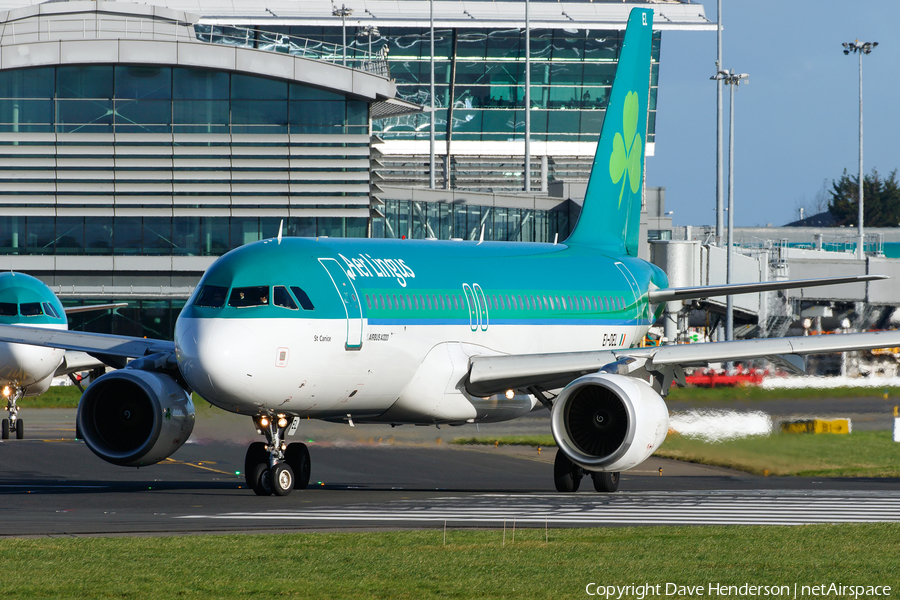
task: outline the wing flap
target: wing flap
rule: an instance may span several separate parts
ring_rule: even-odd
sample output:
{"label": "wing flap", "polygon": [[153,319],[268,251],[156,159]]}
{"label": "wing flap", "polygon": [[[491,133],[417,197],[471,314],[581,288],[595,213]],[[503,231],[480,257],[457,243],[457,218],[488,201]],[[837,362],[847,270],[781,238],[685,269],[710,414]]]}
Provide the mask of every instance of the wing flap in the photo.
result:
{"label": "wing flap", "polygon": [[553,389],[564,386],[579,376],[597,371],[606,365],[616,360],[616,356],[610,351],[597,351],[593,352],[581,352],[526,355],[474,356],[470,358],[470,368],[465,387],[471,395],[482,397],[512,389],[526,389],[532,386],[539,386],[545,389]]}

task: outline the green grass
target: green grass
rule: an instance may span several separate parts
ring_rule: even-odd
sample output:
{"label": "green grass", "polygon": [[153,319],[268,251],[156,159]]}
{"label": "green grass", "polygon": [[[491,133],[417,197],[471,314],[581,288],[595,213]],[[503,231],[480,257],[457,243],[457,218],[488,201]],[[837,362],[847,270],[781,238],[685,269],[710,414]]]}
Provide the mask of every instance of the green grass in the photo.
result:
{"label": "green grass", "polygon": [[858,477],[900,477],[900,443],[893,442],[890,431],[860,431],[848,435],[826,434],[776,434],[766,437],[756,437],[719,443],[707,443],[677,435],[670,435],[654,455],[703,464],[727,467],[758,474],[805,476]]}
{"label": "green grass", "polygon": [[[888,431],[862,431],[847,435],[821,434],[774,434],[768,437],[756,437],[720,443],[709,443],[671,433],[662,446],[656,451],[655,456],[702,464],[725,467],[762,475],[809,476],[848,477],[900,477],[900,443],[892,442],[892,433]],[[450,443],[462,445],[521,445],[551,447],[556,445],[551,435],[509,436],[455,439]]]}
{"label": "green grass", "polygon": [[0,564],[5,564],[4,587],[15,598],[139,598],[143,599],[202,598],[412,598],[586,598],[585,586],[592,582],[608,585],[649,584],[707,585],[711,583],[731,585],[815,585],[832,581],[848,585],[900,585],[895,553],[900,537],[900,524],[852,524],[787,527],[753,526],[550,529],[549,544],[544,542],[544,529],[517,530],[514,544],[509,528],[503,546],[501,530],[449,530],[445,547],[442,528],[401,532],[112,538],[0,539]]}
{"label": "green grass", "polygon": [[[747,387],[687,388],[673,388],[666,400],[672,402],[686,401],[691,402],[717,402],[733,400],[764,400],[844,398],[882,397],[886,389],[890,398],[900,398],[900,388],[853,388],[766,390],[758,387],[746,386]],[[20,406],[27,408],[76,408],[81,394],[76,386],[53,386],[44,395],[37,397],[28,397],[21,401]],[[197,407],[204,401],[195,395],[194,400]]]}
{"label": "green grass", "polygon": [[32,408],[77,408],[81,396],[81,392],[75,385],[70,386],[51,386],[48,391],[41,395],[36,397],[26,397],[18,402],[18,406],[25,409]]}
{"label": "green grass", "polygon": [[[22,408],[77,408],[81,395],[81,391],[75,386],[51,386],[49,390],[40,396],[34,397],[27,397],[19,401],[18,406]],[[212,406],[202,398],[195,394],[192,396],[195,407],[198,411],[212,408]]]}
{"label": "green grass", "polygon": [[754,386],[720,387],[711,388],[693,387],[683,388],[673,387],[666,398],[668,402],[718,402],[736,400],[753,400],[757,401],[780,400],[808,399],[845,398],[883,398],[885,391],[891,399],[900,399],[900,388],[887,387],[863,388],[852,388],[846,387],[825,389],[811,388],[789,389],[766,389]]}
{"label": "green grass", "polygon": [[507,436],[481,437],[468,437],[456,438],[451,441],[452,444],[461,445],[507,445],[545,447],[555,447],[556,444],[552,435],[548,434],[544,435],[539,435],[517,436],[513,435]]}

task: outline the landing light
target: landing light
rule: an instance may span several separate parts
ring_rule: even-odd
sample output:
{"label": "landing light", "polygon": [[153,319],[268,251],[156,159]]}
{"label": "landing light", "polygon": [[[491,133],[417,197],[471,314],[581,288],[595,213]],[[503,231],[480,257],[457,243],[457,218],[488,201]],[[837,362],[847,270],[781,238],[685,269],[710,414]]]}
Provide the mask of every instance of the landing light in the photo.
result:
{"label": "landing light", "polygon": [[515,394],[514,390],[511,389],[506,391],[505,395],[507,399],[511,400],[514,398]]}
{"label": "landing light", "polygon": [[269,421],[267,417],[264,416],[260,418],[259,422],[261,427],[268,427],[269,423]]}
{"label": "landing light", "polygon": [[286,428],[288,424],[288,420],[283,416],[278,419],[277,424],[279,428]]}
{"label": "landing light", "polygon": [[2,392],[4,397],[9,397],[11,394],[11,389],[9,385],[5,386],[4,387]]}

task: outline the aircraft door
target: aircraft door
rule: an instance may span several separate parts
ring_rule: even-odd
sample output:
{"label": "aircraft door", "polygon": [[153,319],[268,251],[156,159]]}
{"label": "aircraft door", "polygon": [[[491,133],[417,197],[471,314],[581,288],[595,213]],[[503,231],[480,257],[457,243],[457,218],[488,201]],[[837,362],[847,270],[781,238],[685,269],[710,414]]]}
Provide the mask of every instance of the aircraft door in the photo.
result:
{"label": "aircraft door", "polygon": [[483,291],[480,285],[476,283],[477,284],[473,284],[473,290],[476,297],[481,317],[479,323],[482,331],[487,331],[489,323],[488,310],[487,302]]}
{"label": "aircraft door", "polygon": [[468,284],[463,284],[463,288],[468,308],[470,323],[470,328],[472,332],[477,331],[480,321],[480,313],[476,299],[472,289]]}
{"label": "aircraft door", "polygon": [[319,261],[328,273],[342,301],[345,312],[347,325],[345,347],[348,351],[361,348],[362,342],[362,310],[360,300],[354,285],[347,273],[337,260],[330,258],[320,258]]}

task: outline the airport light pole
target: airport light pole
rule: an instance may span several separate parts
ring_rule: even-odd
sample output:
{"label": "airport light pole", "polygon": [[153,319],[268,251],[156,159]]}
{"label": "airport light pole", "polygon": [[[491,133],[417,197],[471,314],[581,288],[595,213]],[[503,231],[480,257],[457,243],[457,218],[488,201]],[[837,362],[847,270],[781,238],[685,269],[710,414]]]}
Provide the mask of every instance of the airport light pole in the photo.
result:
{"label": "airport light pole", "polygon": [[332,15],[341,17],[342,25],[342,65],[346,67],[346,33],[345,18],[352,14],[353,10],[342,4],[341,8],[333,8]]}
{"label": "airport light pole", "polygon": [[371,60],[372,52],[372,35],[379,36],[380,32],[377,26],[371,25],[367,25],[359,31],[358,35],[368,37],[368,48],[369,60]]}
{"label": "airport light pole", "polygon": [[[734,139],[734,98],[736,89],[741,82],[749,79],[749,75],[733,73],[729,70],[721,70],[712,79],[721,80],[723,84],[731,86],[730,93],[729,126],[728,193],[728,210],[727,249],[726,284],[732,284],[733,262],[734,199],[733,188],[733,161]],[[728,294],[726,306],[726,341],[733,341],[733,296]]]}
{"label": "airport light pole", "polygon": [[865,256],[864,249],[864,189],[863,154],[863,92],[862,59],[863,54],[870,54],[879,42],[868,42],[860,43],[857,39],[855,42],[843,43],[843,53],[848,56],[851,52],[859,54],[859,154],[858,189],[858,242],[857,255],[860,260],[864,260]]}
{"label": "airport light pole", "polygon": [[436,167],[435,152],[435,48],[434,41],[435,37],[434,30],[434,0],[430,0],[430,104],[431,114],[430,112],[429,135],[430,148],[429,157],[429,189],[436,189],[436,176],[435,171]]}
{"label": "airport light pole", "polygon": [[[717,80],[717,138],[716,183],[716,245],[721,247],[724,224],[724,211],[723,190],[724,186],[723,165],[723,92],[724,85],[722,78],[712,77]],[[717,74],[722,68],[723,63],[722,52],[722,0],[718,0],[717,9],[717,59],[716,64]]]}

